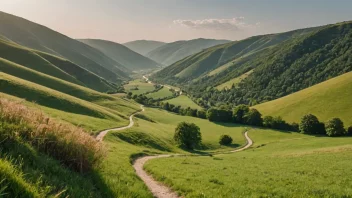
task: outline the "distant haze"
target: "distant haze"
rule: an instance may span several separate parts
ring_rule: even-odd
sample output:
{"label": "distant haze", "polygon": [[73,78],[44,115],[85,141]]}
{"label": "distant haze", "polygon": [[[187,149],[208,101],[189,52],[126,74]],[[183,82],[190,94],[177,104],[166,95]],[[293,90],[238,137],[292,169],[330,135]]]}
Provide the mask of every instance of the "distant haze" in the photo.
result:
{"label": "distant haze", "polygon": [[346,0],[246,0],[151,0],[73,0],[0,0],[0,10],[12,14],[19,16],[43,25],[74,38],[96,38],[123,43],[130,41],[143,39],[170,42],[178,40],[188,40],[198,38],[207,38],[237,40],[251,36],[261,34],[280,32],[301,28],[321,25],[343,21],[352,20],[352,1]]}

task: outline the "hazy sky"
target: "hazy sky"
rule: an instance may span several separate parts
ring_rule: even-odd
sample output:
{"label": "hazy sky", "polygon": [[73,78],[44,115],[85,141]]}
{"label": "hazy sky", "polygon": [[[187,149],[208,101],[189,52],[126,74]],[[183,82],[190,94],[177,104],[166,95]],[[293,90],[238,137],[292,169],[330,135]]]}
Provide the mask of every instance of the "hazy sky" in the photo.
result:
{"label": "hazy sky", "polygon": [[343,21],[352,20],[352,0],[243,0],[117,0],[0,0],[0,10],[19,16],[43,25],[74,38],[97,38],[115,41],[121,43],[133,40],[145,39],[152,40],[169,41],[199,38],[198,37],[236,40],[245,38],[253,35],[286,31],[301,28],[321,25]]}

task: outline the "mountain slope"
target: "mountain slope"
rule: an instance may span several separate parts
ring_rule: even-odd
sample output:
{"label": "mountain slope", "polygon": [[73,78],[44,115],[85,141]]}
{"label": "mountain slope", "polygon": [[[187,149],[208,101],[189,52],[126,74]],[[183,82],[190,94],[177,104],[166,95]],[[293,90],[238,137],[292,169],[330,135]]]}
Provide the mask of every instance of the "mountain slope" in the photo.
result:
{"label": "mountain slope", "polygon": [[132,71],[151,69],[155,68],[160,65],[154,61],[135,52],[123,45],[109,41],[93,39],[80,39],[78,40],[86,44],[99,50],[112,59],[122,64],[127,68]]}
{"label": "mountain slope", "polygon": [[[153,76],[158,80],[165,80],[177,82],[187,82],[191,80],[194,80],[203,75],[208,76],[213,76],[222,72],[226,75],[225,70],[232,69],[238,70],[239,68],[235,65],[242,65],[243,63],[256,57],[256,54],[264,51],[275,45],[284,41],[301,35],[314,30],[310,28],[277,34],[263,35],[251,37],[240,41],[236,41],[212,47],[190,56],[175,63],[157,73]],[[225,79],[217,79],[222,81]]]}
{"label": "mountain slope", "polygon": [[[279,98],[311,86],[350,71],[352,71],[352,21],[341,23],[271,35],[266,35],[253,37],[244,40],[210,48],[202,52],[186,58],[157,73],[150,79],[154,81],[169,84],[176,84],[190,93],[197,98],[202,98],[202,103],[207,106],[219,105],[224,103],[232,105],[245,104],[255,104]],[[249,71],[253,71],[231,89],[219,90],[213,88],[242,76]],[[281,42],[273,42],[272,38],[280,38]],[[214,66],[216,62],[220,63],[218,67]],[[214,64],[209,65],[209,58]],[[240,47],[234,47],[243,45],[240,43],[248,43]],[[230,48],[232,48],[232,53],[228,53]],[[261,41],[266,41],[263,46]],[[242,53],[243,49],[248,52]],[[268,46],[268,42],[273,44]]]}
{"label": "mountain slope", "polygon": [[65,58],[94,73],[112,82],[118,82],[128,78],[127,72],[129,71],[120,64],[106,56],[101,52],[91,47],[48,28],[21,18],[0,11],[0,35],[7,39],[24,46],[45,52]]}
{"label": "mountain slope", "polygon": [[253,106],[265,115],[278,116],[282,116],[286,120],[290,122],[299,122],[303,116],[310,113],[315,115],[324,122],[332,118],[337,117],[341,118],[348,126],[352,124],[352,76],[352,72],[350,72],[337,77],[292,94],[278,99],[255,106]]}
{"label": "mountain slope", "polygon": [[153,50],[157,48],[162,46],[162,45],[166,44],[166,43],[158,41],[144,40],[135,40],[137,41],[133,41],[125,43],[123,45],[136,52],[144,56],[146,55]]}
{"label": "mountain slope", "polygon": [[197,39],[186,41],[177,41],[172,43],[168,43],[159,47],[152,51],[147,54],[146,56],[153,60],[166,66],[175,63],[175,62],[184,58],[188,56],[199,52],[203,50],[204,49],[217,45],[222,44],[229,42],[230,41],[225,40],[203,39],[199,38],[201,39]]}
{"label": "mountain slope", "polygon": [[[54,77],[76,84],[88,87],[101,92],[112,91],[116,89],[116,87],[105,80],[90,72],[69,61],[46,53],[34,50],[18,45],[18,44],[0,39],[0,58],[16,63],[23,66]],[[6,72],[2,69],[0,69],[2,71],[6,73],[13,71],[8,69]]]}

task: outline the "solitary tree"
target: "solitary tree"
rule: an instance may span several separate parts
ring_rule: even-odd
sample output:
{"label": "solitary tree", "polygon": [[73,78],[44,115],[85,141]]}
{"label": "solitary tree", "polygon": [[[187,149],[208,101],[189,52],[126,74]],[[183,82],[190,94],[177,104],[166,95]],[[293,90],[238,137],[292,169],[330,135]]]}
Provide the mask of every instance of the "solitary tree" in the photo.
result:
{"label": "solitary tree", "polygon": [[258,110],[254,109],[250,109],[243,117],[243,120],[245,124],[257,126],[261,126],[263,123],[262,115],[261,114]]}
{"label": "solitary tree", "polygon": [[188,149],[193,149],[198,145],[201,143],[201,137],[200,128],[196,125],[193,123],[182,122],[180,123],[179,123],[175,130],[174,139],[177,143],[179,146],[184,147]]}
{"label": "solitary tree", "polygon": [[234,122],[239,123],[243,123],[243,118],[245,114],[249,111],[249,107],[246,105],[242,105],[244,104],[237,106],[236,106],[233,111],[233,118]]}
{"label": "solitary tree", "polygon": [[219,143],[222,145],[230,145],[232,143],[233,139],[228,135],[222,135],[220,138]]}
{"label": "solitary tree", "polygon": [[326,134],[329,136],[341,136],[346,134],[346,130],[345,130],[343,122],[338,118],[334,118],[330,120],[326,123]]}
{"label": "solitary tree", "polygon": [[317,117],[311,114],[310,114],[303,116],[302,120],[301,118],[300,129],[301,133],[310,134],[317,134],[320,126],[319,127],[320,123]]}
{"label": "solitary tree", "polygon": [[350,126],[347,130],[347,134],[348,136],[352,136],[352,126]]}

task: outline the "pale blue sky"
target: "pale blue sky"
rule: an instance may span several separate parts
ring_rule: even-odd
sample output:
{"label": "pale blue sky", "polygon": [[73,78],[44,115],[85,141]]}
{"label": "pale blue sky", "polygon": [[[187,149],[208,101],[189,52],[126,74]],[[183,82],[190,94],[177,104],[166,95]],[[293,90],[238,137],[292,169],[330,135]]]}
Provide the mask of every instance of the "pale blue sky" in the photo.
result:
{"label": "pale blue sky", "polygon": [[142,39],[166,41],[168,42],[177,40],[199,38],[198,37],[236,40],[245,38],[253,35],[280,32],[301,28],[328,24],[343,21],[352,20],[352,0],[240,0],[113,0],[0,0],[0,10],[22,17],[41,24],[74,38],[99,38],[122,43],[128,41]]}

